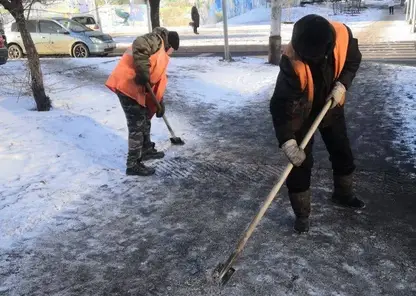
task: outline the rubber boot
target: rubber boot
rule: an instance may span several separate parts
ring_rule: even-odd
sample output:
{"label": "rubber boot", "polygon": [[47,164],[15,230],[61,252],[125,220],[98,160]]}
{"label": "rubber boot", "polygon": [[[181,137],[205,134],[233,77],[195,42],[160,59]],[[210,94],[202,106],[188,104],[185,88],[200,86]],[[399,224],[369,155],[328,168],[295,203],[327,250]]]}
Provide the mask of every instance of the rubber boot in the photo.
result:
{"label": "rubber boot", "polygon": [[334,191],[332,197],[332,201],[337,204],[346,207],[355,208],[357,209],[365,207],[365,203],[353,195],[353,176],[351,173],[350,175],[340,176],[334,176]]}
{"label": "rubber boot", "polygon": [[151,167],[145,166],[143,163],[139,162],[133,166],[126,169],[126,173],[127,175],[138,176],[149,176],[154,174],[155,173],[155,169]]}
{"label": "rubber boot", "polygon": [[296,218],[294,225],[294,230],[299,233],[304,233],[309,231],[309,217],[311,209],[311,195],[310,190],[306,190],[308,191],[297,193],[289,193],[289,196],[292,208],[295,214]]}
{"label": "rubber boot", "polygon": [[145,135],[144,138],[144,143],[142,153],[142,159],[143,161],[153,159],[159,159],[164,158],[165,155],[163,151],[157,151],[155,148],[155,143],[150,141],[150,135]]}

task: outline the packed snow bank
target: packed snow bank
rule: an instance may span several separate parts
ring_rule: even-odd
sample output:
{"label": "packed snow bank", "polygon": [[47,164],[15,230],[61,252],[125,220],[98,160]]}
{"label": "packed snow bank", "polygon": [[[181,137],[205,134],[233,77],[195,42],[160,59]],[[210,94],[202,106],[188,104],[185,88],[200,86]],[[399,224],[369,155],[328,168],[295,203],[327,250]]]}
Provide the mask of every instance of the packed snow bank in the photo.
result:
{"label": "packed snow bank", "polygon": [[386,7],[390,1],[391,0],[365,0],[363,1],[362,2],[362,6],[377,7]]}
{"label": "packed snow bank", "polygon": [[384,34],[379,34],[379,42],[386,42],[391,41],[389,42],[411,41],[416,41],[416,34],[411,31],[409,25],[406,21],[402,20],[394,20],[396,21],[392,21],[391,25],[388,26],[384,28],[383,33]]}
{"label": "packed snow bank", "polygon": [[[127,147],[127,130],[124,114],[115,95],[105,88],[104,82],[118,60],[117,58],[103,59],[42,59],[42,67],[48,94],[52,98],[54,107],[53,111],[40,113],[32,111],[34,104],[29,91],[25,89],[27,78],[25,65],[18,61],[11,61],[0,68],[2,91],[0,97],[0,169],[0,247],[6,247],[22,238],[35,237],[48,222],[60,212],[75,207],[74,211],[78,211],[76,203],[87,194],[94,194],[101,185],[122,191],[121,183],[125,180],[124,172]],[[197,129],[182,112],[174,112],[169,103],[169,99],[196,105],[209,104],[212,108],[227,110],[231,107],[241,106],[252,100],[268,99],[278,72],[277,68],[267,65],[260,59],[249,59],[233,63],[222,63],[216,58],[183,59],[173,58],[169,70],[169,86],[166,95],[167,114],[178,136],[184,136],[188,148],[200,143]],[[179,148],[171,147],[168,132],[161,119],[153,119],[152,124],[152,138],[160,149],[165,150],[167,158],[175,156]],[[137,182],[155,182],[153,178],[137,178]],[[266,96],[259,96],[259,92],[267,92]]]}
{"label": "packed snow bank", "polygon": [[[367,9],[363,10],[357,15],[340,14],[334,15],[333,8],[329,5],[305,5],[305,7],[295,7],[282,9],[282,22],[295,22],[304,16],[310,14],[317,14],[332,20],[339,21],[346,23],[356,22],[375,21],[380,20],[385,11],[378,9]],[[228,22],[231,25],[261,24],[270,24],[270,8],[256,8],[242,15],[229,19]]]}

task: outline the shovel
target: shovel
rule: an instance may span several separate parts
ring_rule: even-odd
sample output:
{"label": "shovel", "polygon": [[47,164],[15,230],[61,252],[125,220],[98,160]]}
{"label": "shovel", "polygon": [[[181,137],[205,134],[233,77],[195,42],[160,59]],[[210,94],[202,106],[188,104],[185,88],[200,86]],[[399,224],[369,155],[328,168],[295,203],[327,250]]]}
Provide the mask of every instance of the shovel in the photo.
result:
{"label": "shovel", "polygon": [[[223,264],[220,263],[214,270],[212,275],[214,280],[221,286],[226,284],[234,273],[235,269],[232,267],[235,262],[258,224],[274,199],[293,168],[293,164],[289,163],[283,172],[279,180],[272,189],[264,203],[244,234],[241,237],[235,250],[229,257],[227,261]],[[314,121],[308,132],[299,146],[302,149],[306,149],[305,148],[332,104],[332,100],[328,100],[322,110]]]}
{"label": "shovel", "polygon": [[[173,145],[183,145],[185,144],[183,140],[179,137],[175,136],[174,132],[171,127],[165,115],[163,115],[163,119],[172,137],[171,136],[170,140]],[[155,105],[156,105],[159,110],[161,107],[151,87],[149,83],[146,83],[146,88],[151,95],[152,100]]]}

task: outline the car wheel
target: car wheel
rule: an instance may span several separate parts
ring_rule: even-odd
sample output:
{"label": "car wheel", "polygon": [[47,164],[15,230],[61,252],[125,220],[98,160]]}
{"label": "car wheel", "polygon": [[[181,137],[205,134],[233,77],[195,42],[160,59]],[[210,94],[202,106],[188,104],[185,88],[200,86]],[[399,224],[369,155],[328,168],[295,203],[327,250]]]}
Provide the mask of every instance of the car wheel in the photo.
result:
{"label": "car wheel", "polygon": [[73,48],[72,52],[72,56],[76,58],[85,58],[89,57],[89,51],[86,45],[81,43],[77,43]]}
{"label": "car wheel", "polygon": [[8,50],[8,57],[11,59],[19,59],[23,57],[23,52],[19,45],[13,44],[11,44],[13,45],[9,45]]}

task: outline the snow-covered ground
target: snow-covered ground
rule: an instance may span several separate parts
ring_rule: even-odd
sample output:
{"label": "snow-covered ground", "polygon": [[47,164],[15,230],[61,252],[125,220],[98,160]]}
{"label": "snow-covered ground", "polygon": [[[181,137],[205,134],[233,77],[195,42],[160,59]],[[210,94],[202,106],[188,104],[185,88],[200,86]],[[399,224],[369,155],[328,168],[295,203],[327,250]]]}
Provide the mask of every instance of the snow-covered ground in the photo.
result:
{"label": "snow-covered ground", "polygon": [[[310,14],[317,14],[332,20],[347,23],[362,22],[366,22],[379,20],[384,10],[376,9],[363,9],[360,13],[355,15],[345,14],[334,14],[332,3],[330,3],[323,5],[318,4],[312,5],[306,5],[303,7],[282,8],[282,22],[295,22],[304,16]],[[270,25],[270,19],[271,15],[270,8],[256,8],[242,15],[231,18],[228,22],[230,26],[253,24],[262,25]],[[222,26],[222,22],[217,25],[218,26]]]}
{"label": "snow-covered ground", "polygon": [[[49,219],[65,208],[67,204],[73,202],[90,191],[104,184],[117,187],[124,175],[127,144],[127,130],[124,115],[116,96],[104,86],[105,79],[114,67],[118,59],[91,59],[85,60],[63,59],[44,59],[43,70],[47,92],[53,100],[54,111],[43,113],[33,112],[34,103],[25,90],[25,65],[20,62],[10,62],[0,68],[1,81],[8,81],[2,87],[0,98],[0,182],[0,247],[4,247],[17,240],[30,234],[42,224],[47,224]],[[182,95],[185,90],[187,100],[213,104],[217,108],[235,108],[237,103],[244,104],[263,88],[270,90],[278,72],[276,68],[264,64],[262,60],[256,59],[230,65],[225,65],[214,59],[173,59],[170,68],[170,75],[178,75],[186,69],[189,75],[170,90],[170,96]],[[174,124],[175,132],[179,135],[186,133],[187,146],[198,144],[198,135],[187,119],[167,111],[167,115]],[[151,135],[161,149],[169,148],[169,134],[162,120],[153,120]],[[232,91],[237,91],[236,95],[228,95]],[[170,149],[167,155],[174,153]]]}
{"label": "snow-covered ground", "polygon": [[[9,82],[3,85],[0,99],[0,125],[2,129],[0,136],[0,246],[3,247],[27,235],[64,208],[69,203],[79,198],[91,190],[104,184],[115,186],[123,179],[127,132],[124,115],[115,95],[105,88],[103,83],[118,59],[94,59],[82,60],[60,59],[45,59],[43,69],[47,91],[53,101],[54,108],[51,112],[41,113],[31,111],[34,106],[24,82],[25,65],[20,62],[10,62],[0,68],[1,80]],[[213,58],[174,58],[169,70],[171,76],[180,76],[183,71],[188,72],[186,76],[169,89],[170,97],[182,96],[191,102],[211,105],[217,110],[222,109],[235,108],[257,99],[264,99],[256,95],[265,92],[266,98],[270,96],[279,69],[264,64],[262,59],[250,59],[230,64],[224,64]],[[416,126],[416,107],[411,95],[416,87],[413,77],[401,71],[396,79],[402,82],[404,89],[408,93],[405,101],[396,102],[403,109],[400,113],[404,120],[403,137],[408,146],[415,150],[414,133]],[[198,136],[193,125],[186,118],[168,112],[167,115],[171,120],[178,135],[186,134],[187,145],[198,145]],[[174,155],[176,150],[167,150],[169,135],[161,120],[153,119],[152,136],[161,148]]]}
{"label": "snow-covered ground", "polygon": [[[258,207],[287,161],[277,147],[268,107],[279,68],[265,64],[261,58],[239,59],[233,63],[224,63],[215,58],[172,58],[169,70],[169,86],[166,96],[167,115],[176,131],[186,142],[186,146],[174,147],[170,145],[168,133],[161,119],[152,120],[152,137],[167,154],[164,160],[156,161],[157,176],[145,178],[126,177],[124,173],[127,133],[124,115],[116,97],[103,85],[118,58],[91,59],[41,59],[48,93],[53,100],[54,110],[43,113],[31,111],[34,105],[25,86],[25,65],[17,60],[0,67],[0,79],[4,81],[0,95],[0,282],[0,295],[102,295],[110,293],[141,295],[218,295],[208,279],[211,270],[227,253]],[[337,209],[325,199],[331,192],[331,172],[326,151],[318,138],[315,148],[316,164],[313,176],[313,224],[309,236],[294,236],[291,229],[293,216],[284,190],[252,237],[239,264],[238,271],[226,291],[229,296],[298,295],[378,295],[385,291],[389,295],[413,295],[416,290],[412,237],[414,233],[414,185],[415,128],[414,80],[416,68],[364,63],[350,91],[346,108],[351,141],[357,164],[357,194],[368,203],[368,209],[356,212]],[[401,173],[398,160],[412,164]]]}
{"label": "snow-covered ground", "polygon": [[[374,30],[368,32],[368,37],[371,35],[375,42],[394,41],[407,41],[416,40],[416,34],[411,33],[409,25],[404,20],[404,15],[398,12],[394,16],[387,18],[388,14],[386,9],[381,9],[376,6],[372,8],[364,9],[358,15],[340,14],[334,14],[331,4],[316,4],[303,7],[284,8],[282,12],[282,24],[281,28],[282,42],[286,43],[290,41],[291,35],[293,28],[293,23],[308,14],[318,14],[323,16],[330,20],[339,21],[348,25],[356,35],[366,31],[377,22],[385,20],[378,25],[379,29],[376,33]],[[267,45],[270,32],[270,8],[257,8],[246,13],[228,20],[229,28],[229,42],[233,45]],[[184,28],[169,28],[181,32],[181,46],[192,46],[223,45],[223,34],[222,21],[214,26],[200,28],[200,35],[196,36],[192,34],[190,27]],[[115,37],[118,47],[123,48],[129,46],[136,36],[134,35],[126,37]]]}

